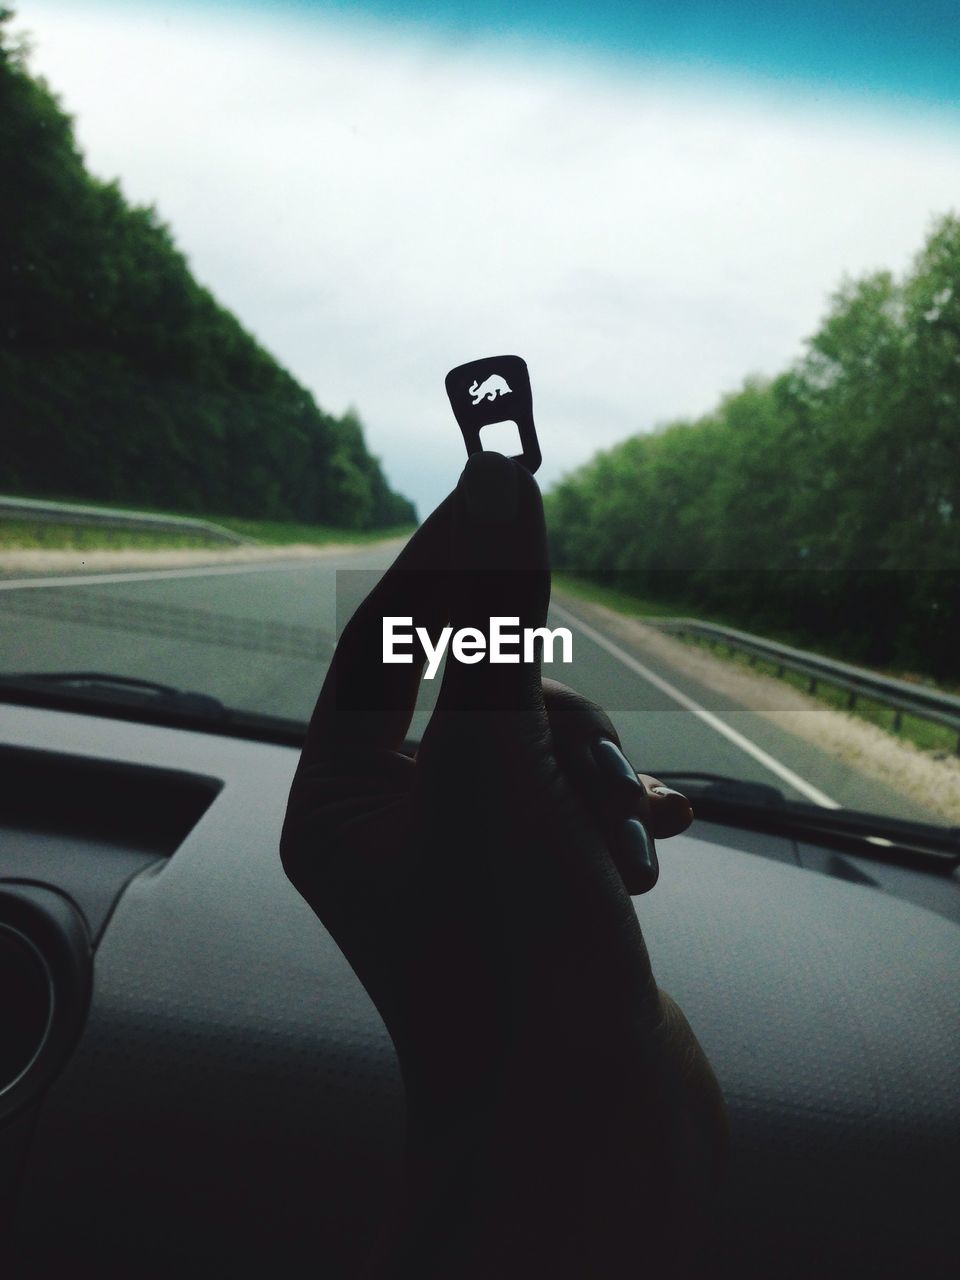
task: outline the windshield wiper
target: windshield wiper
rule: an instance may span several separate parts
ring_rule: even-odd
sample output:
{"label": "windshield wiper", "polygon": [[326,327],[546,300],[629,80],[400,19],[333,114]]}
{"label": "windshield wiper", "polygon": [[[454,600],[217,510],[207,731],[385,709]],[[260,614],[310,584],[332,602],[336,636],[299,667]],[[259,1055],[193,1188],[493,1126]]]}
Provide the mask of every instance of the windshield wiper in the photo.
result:
{"label": "windshield wiper", "polygon": [[700,820],[765,832],[841,850],[865,858],[949,876],[960,864],[960,827],[949,827],[848,809],[833,809],[808,803],[787,800],[776,787],[707,773],[653,770],[655,777],[684,791],[693,804],[696,815]]}
{"label": "windshield wiper", "polygon": [[5,688],[42,689],[55,689],[123,703],[142,705],[145,701],[153,705],[182,710],[215,718],[223,715],[225,711],[223,704],[213,696],[194,691],[185,691],[165,684],[138,678],[98,672],[42,672],[38,673],[21,673],[0,677]]}
{"label": "windshield wiper", "polygon": [[233,710],[212,695],[135,677],[86,671],[82,672],[38,672],[0,675],[0,698],[20,704],[61,710],[80,711],[90,714],[184,728],[299,747],[304,740],[306,727],[303,723],[265,714]]}

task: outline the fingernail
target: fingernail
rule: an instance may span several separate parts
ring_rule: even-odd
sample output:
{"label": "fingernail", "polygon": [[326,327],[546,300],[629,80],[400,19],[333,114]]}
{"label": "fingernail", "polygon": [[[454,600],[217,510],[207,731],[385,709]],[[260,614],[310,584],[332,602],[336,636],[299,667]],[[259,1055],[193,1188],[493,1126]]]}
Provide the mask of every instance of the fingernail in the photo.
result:
{"label": "fingernail", "polygon": [[650,793],[663,797],[678,796],[684,800],[688,799],[682,793],[664,786],[650,788]]}
{"label": "fingernail", "polygon": [[471,455],[468,459],[459,484],[467,510],[472,520],[478,524],[499,525],[508,523],[514,519],[517,511],[517,475],[516,464],[504,456],[494,452],[482,452]]}
{"label": "fingernail", "polygon": [[614,742],[606,738],[599,738],[592,743],[592,755],[597,766],[609,781],[626,781],[636,788],[642,789],[635,771],[627,758]]}
{"label": "fingernail", "polygon": [[648,892],[656,885],[659,875],[659,864],[653,840],[643,823],[638,818],[630,818],[625,820],[619,832],[618,847],[620,871],[629,893],[640,894]]}

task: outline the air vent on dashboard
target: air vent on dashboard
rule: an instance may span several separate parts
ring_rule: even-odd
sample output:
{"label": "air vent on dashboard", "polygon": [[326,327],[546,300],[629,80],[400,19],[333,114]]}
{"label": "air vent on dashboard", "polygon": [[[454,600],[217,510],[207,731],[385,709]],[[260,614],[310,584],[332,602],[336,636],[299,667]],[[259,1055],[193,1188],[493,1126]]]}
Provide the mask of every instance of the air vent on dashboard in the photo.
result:
{"label": "air vent on dashboard", "polygon": [[90,940],[82,918],[70,901],[62,895],[35,885],[0,880],[0,1122],[36,1097],[57,1073],[76,1040],[86,1014],[89,997],[91,974]]}
{"label": "air vent on dashboard", "polygon": [[0,1060],[0,1093],[7,1090],[21,1078],[41,1052],[48,1033],[53,1006],[52,979],[42,954],[20,931],[0,923]]}

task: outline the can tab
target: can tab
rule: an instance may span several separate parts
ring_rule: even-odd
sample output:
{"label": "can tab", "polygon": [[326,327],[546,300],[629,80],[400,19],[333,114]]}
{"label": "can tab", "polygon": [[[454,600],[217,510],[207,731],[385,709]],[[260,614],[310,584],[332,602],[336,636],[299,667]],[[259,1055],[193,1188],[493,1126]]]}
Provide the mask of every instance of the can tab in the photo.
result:
{"label": "can tab", "polygon": [[532,396],[527,365],[521,357],[514,355],[481,358],[456,367],[447,374],[445,381],[446,390],[455,416],[464,438],[468,455],[483,451],[480,430],[495,423],[513,421],[517,424],[522,452],[512,456],[532,473],[536,472],[542,459],[532,413]]}

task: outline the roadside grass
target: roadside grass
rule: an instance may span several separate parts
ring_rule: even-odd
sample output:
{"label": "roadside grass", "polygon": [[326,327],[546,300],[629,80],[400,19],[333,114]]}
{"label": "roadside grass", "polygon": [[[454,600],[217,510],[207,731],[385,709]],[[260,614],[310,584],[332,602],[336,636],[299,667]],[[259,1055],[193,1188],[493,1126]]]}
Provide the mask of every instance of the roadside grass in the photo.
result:
{"label": "roadside grass", "polygon": [[324,545],[332,543],[364,545],[409,535],[414,531],[415,525],[397,526],[391,528],[371,530],[353,530],[301,523],[238,519],[231,517],[206,517],[232,531],[266,544],[274,545],[307,544]]}
{"label": "roadside grass", "polygon": [[[832,708],[848,713],[875,725],[894,736],[911,742],[923,751],[953,754],[957,747],[957,734],[945,726],[921,719],[908,713],[902,713],[898,729],[896,711],[859,694],[853,707],[849,707],[849,694],[846,690],[830,685],[818,677],[815,689],[811,692],[809,678],[798,672],[784,671],[781,675],[776,664],[758,658],[752,661],[749,655],[727,650],[719,643],[710,650],[714,656],[739,666],[782,679],[785,683]],[[702,643],[690,637],[684,637],[684,642],[703,648]]]}
{"label": "roadside grass", "polygon": [[[895,737],[909,741],[922,750],[939,756],[956,753],[958,745],[956,732],[946,727],[903,712],[897,728],[895,710],[859,695],[853,708],[849,706],[847,691],[828,684],[818,678],[816,688],[811,692],[809,678],[797,672],[785,671],[781,674],[776,664],[728,649],[719,643],[709,650],[717,658],[759,673],[776,677],[819,702],[873,724]],[[554,580],[557,589],[590,602],[601,604],[627,616],[639,618],[689,616],[689,607],[642,599],[569,574],[556,574]],[[737,625],[715,615],[697,612],[699,620],[720,625]],[[690,636],[672,637],[696,648],[705,648],[703,643]],[[901,673],[880,672],[900,679],[911,678]]]}
{"label": "roadside grass", "polygon": [[8,520],[4,519],[0,521],[0,552],[29,549],[66,550],[129,549],[145,550],[180,548],[196,549],[223,548],[225,544],[222,539],[207,538],[194,534],[178,534],[53,523]]}
{"label": "roadside grass", "polygon": [[[194,533],[117,529],[60,522],[32,521],[28,519],[0,519],[0,551],[29,549],[70,550],[115,549],[223,549],[230,544],[217,537]],[[415,526],[411,525],[375,530],[344,529],[299,522],[252,520],[206,513],[194,515],[112,502],[92,502],[81,499],[46,496],[46,500],[78,503],[108,510],[136,511],[151,515],[204,519],[265,545],[282,545],[302,544],[322,546],[332,544],[365,545],[411,534]]]}
{"label": "roadside grass", "polygon": [[[573,574],[557,572],[552,575],[554,587],[558,590],[591,602],[600,604],[631,617],[665,617],[684,616],[684,607],[638,597],[597,583]],[[716,617],[703,620],[719,621]]]}

